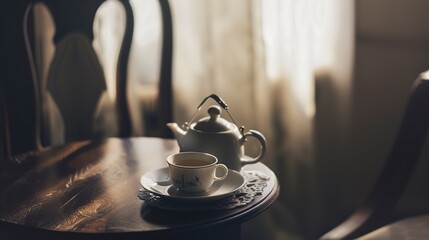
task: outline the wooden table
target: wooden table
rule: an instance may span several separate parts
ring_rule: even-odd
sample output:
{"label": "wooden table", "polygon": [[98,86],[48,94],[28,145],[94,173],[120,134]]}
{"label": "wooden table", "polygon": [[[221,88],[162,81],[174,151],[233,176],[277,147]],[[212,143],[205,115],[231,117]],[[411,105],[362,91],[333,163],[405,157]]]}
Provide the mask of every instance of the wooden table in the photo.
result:
{"label": "wooden table", "polygon": [[240,224],[254,217],[270,206],[278,196],[279,186],[276,177],[272,171],[261,163],[246,166],[245,169],[255,169],[263,172],[271,178],[262,195],[256,197],[250,204],[228,210],[190,211],[172,211],[149,207],[137,197],[140,186],[139,179],[145,172],[167,166],[165,160],[168,155],[179,151],[176,141],[156,138],[110,138],[105,140],[77,142],[32,153],[15,160],[20,163],[2,181],[4,188],[0,194],[0,235],[15,239],[33,237],[39,239],[97,239],[178,239],[181,235],[185,239],[193,239],[197,237],[204,239],[236,239],[240,237]]}

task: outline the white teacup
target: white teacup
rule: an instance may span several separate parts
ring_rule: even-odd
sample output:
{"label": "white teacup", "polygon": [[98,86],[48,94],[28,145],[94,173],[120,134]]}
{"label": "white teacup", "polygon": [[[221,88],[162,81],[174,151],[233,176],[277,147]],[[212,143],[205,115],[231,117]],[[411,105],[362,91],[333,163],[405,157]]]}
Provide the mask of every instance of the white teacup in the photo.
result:
{"label": "white teacup", "polygon": [[[195,152],[181,152],[168,156],[167,161],[169,168],[169,172],[171,184],[179,190],[185,192],[194,193],[203,192],[207,192],[212,185],[214,181],[224,180],[228,173],[228,168],[223,164],[217,164],[218,160],[215,156],[207,153]],[[216,171],[219,169],[223,171]],[[216,174],[221,174],[220,176]]]}

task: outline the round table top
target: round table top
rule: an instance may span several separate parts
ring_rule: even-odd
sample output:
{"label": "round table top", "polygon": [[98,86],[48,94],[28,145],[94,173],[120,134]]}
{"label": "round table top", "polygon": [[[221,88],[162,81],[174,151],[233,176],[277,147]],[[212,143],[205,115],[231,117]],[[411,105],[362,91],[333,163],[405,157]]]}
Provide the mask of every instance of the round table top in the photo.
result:
{"label": "round table top", "polygon": [[145,236],[170,236],[180,232],[202,230],[239,224],[257,215],[274,202],[278,195],[279,187],[275,174],[262,163],[247,165],[242,169],[258,170],[266,174],[270,179],[262,194],[256,197],[251,203],[244,206],[226,210],[190,211],[173,211],[150,207],[137,197],[141,187],[139,181],[142,175],[151,170],[167,166],[165,160],[168,155],[179,151],[176,141],[157,138],[139,137],[141,138],[113,138],[97,141],[82,141],[27,154],[24,158],[18,159],[16,174],[10,174],[13,178],[0,194],[0,222],[11,227],[24,227],[48,233],[59,234],[66,232],[70,234],[105,234],[123,236],[136,234],[140,237]]}

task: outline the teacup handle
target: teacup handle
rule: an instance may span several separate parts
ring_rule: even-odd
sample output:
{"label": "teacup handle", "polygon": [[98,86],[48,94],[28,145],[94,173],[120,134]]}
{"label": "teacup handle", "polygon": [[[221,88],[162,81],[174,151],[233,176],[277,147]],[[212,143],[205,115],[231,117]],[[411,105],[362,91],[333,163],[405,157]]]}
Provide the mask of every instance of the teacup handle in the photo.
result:
{"label": "teacup handle", "polygon": [[[214,176],[214,181],[217,181],[225,179],[228,174],[228,168],[223,164],[216,164],[215,166],[215,170],[213,174]],[[222,174],[221,176],[217,176],[216,173],[217,173],[217,169],[218,169],[221,168],[222,170]]]}
{"label": "teacup handle", "polygon": [[241,165],[243,166],[247,164],[252,164],[257,162],[264,158],[264,157],[266,153],[266,140],[264,136],[259,132],[255,130],[249,130],[249,132],[246,132],[244,135],[245,138],[249,137],[253,137],[257,139],[259,141],[260,145],[260,151],[258,156],[254,158],[246,155],[245,156],[241,158]]}

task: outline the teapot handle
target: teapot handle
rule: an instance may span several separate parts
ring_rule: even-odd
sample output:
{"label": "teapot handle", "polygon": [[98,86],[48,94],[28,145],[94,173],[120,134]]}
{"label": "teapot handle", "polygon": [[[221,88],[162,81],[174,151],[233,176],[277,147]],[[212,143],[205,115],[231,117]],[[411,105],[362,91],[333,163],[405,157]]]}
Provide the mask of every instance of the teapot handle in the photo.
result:
{"label": "teapot handle", "polygon": [[217,95],[216,94],[212,94],[204,98],[200,104],[198,105],[197,110],[199,110],[203,104],[204,104],[207,99],[211,98],[217,102],[220,106],[226,110],[228,110],[228,106],[226,102]]}
{"label": "teapot handle", "polygon": [[259,132],[255,130],[249,130],[248,132],[244,133],[244,137],[246,138],[249,137],[253,137],[257,139],[259,141],[260,145],[260,151],[258,156],[254,158],[246,155],[241,158],[241,162],[242,166],[243,166],[247,164],[252,164],[258,162],[263,159],[266,153],[266,140],[264,136]]}
{"label": "teapot handle", "polygon": [[[185,123],[184,125],[187,127],[193,122],[195,117],[196,117],[197,112],[201,109],[202,105],[210,98],[211,98],[225,110],[232,121],[236,126],[238,126],[232,116],[229,112],[228,110],[229,108],[226,102],[216,94],[211,94],[203,99],[201,103],[198,106],[196,111],[192,116],[190,121]],[[240,126],[242,127],[239,127],[240,135],[241,133],[242,137],[245,137],[243,133],[244,131],[244,126]]]}

